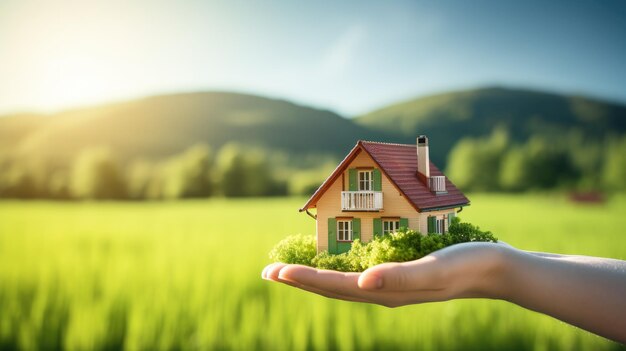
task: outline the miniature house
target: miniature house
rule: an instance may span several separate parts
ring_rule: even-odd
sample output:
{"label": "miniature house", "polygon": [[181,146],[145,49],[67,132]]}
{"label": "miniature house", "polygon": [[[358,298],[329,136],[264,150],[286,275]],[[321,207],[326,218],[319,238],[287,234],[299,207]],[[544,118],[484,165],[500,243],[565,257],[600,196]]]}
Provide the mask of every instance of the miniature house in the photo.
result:
{"label": "miniature house", "polygon": [[[300,210],[315,218],[317,223],[317,252],[326,250],[334,254],[348,251],[353,241],[357,238],[364,242],[370,241],[374,236],[393,232],[403,227],[425,233],[445,233],[453,217],[465,206],[469,205],[469,201],[429,159],[428,137],[419,135],[416,145],[410,145],[363,141],[358,141],[355,146]],[[317,214],[311,213],[314,208]]]}

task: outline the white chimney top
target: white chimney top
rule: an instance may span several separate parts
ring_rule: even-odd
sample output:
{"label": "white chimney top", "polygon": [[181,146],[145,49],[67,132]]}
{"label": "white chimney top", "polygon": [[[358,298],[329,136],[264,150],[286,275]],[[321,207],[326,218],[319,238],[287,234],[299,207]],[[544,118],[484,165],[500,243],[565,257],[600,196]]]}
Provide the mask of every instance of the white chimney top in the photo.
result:
{"label": "white chimney top", "polygon": [[427,181],[430,177],[430,170],[428,139],[425,135],[421,135],[417,137],[417,167],[418,173],[425,177]]}

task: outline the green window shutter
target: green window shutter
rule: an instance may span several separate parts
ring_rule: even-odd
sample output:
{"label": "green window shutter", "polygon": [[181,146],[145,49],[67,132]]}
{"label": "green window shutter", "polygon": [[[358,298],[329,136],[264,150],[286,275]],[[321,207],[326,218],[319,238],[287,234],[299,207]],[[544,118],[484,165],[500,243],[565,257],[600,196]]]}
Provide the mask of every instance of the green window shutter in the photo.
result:
{"label": "green window shutter", "polygon": [[354,218],[352,221],[353,240],[362,238],[361,237],[361,220],[358,218]]}
{"label": "green window shutter", "polygon": [[328,249],[329,253],[334,254],[338,253],[337,242],[337,226],[336,219],[334,218],[328,218]]}
{"label": "green window shutter", "polygon": [[400,218],[399,222],[400,228],[404,228],[408,229],[408,218]]}
{"label": "green window shutter", "polygon": [[349,174],[349,191],[356,191],[358,190],[357,179],[357,169],[353,168],[352,168],[348,170]]}
{"label": "green window shutter", "polygon": [[436,223],[436,217],[432,216],[428,216],[427,220],[428,228],[428,233],[435,233]]}
{"label": "green window shutter", "polygon": [[374,169],[373,172],[373,190],[376,191],[382,191],[382,180],[381,171],[378,169]]}
{"label": "green window shutter", "polygon": [[454,212],[452,212],[448,214],[448,226],[451,225],[453,219],[456,215],[456,213]]}
{"label": "green window shutter", "polygon": [[382,219],[380,218],[374,218],[373,221],[373,232],[374,236],[382,236],[383,229],[382,226]]}

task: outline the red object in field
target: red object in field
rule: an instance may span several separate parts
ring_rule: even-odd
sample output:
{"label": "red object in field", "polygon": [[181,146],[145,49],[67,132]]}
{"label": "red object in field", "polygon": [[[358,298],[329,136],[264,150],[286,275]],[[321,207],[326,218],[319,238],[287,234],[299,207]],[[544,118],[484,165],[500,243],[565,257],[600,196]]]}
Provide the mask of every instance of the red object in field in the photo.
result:
{"label": "red object in field", "polygon": [[604,194],[600,192],[574,192],[569,194],[569,200],[576,203],[595,204],[602,204],[606,202],[606,198]]}

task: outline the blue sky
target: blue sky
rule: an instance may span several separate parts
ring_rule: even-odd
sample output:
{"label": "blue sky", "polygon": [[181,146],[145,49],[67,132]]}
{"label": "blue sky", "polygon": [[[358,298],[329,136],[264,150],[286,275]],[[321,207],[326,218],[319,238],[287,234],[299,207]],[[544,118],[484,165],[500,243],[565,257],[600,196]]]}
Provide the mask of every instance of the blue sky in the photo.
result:
{"label": "blue sky", "polygon": [[0,6],[0,113],[19,111],[53,111],[75,106],[181,91],[230,90],[283,98],[299,103],[331,109],[348,116],[359,114],[396,101],[444,91],[490,85],[536,88],[559,92],[585,94],[626,103],[626,2],[592,1],[546,2],[458,1],[389,1],[344,1],[68,1],[3,0]]}

